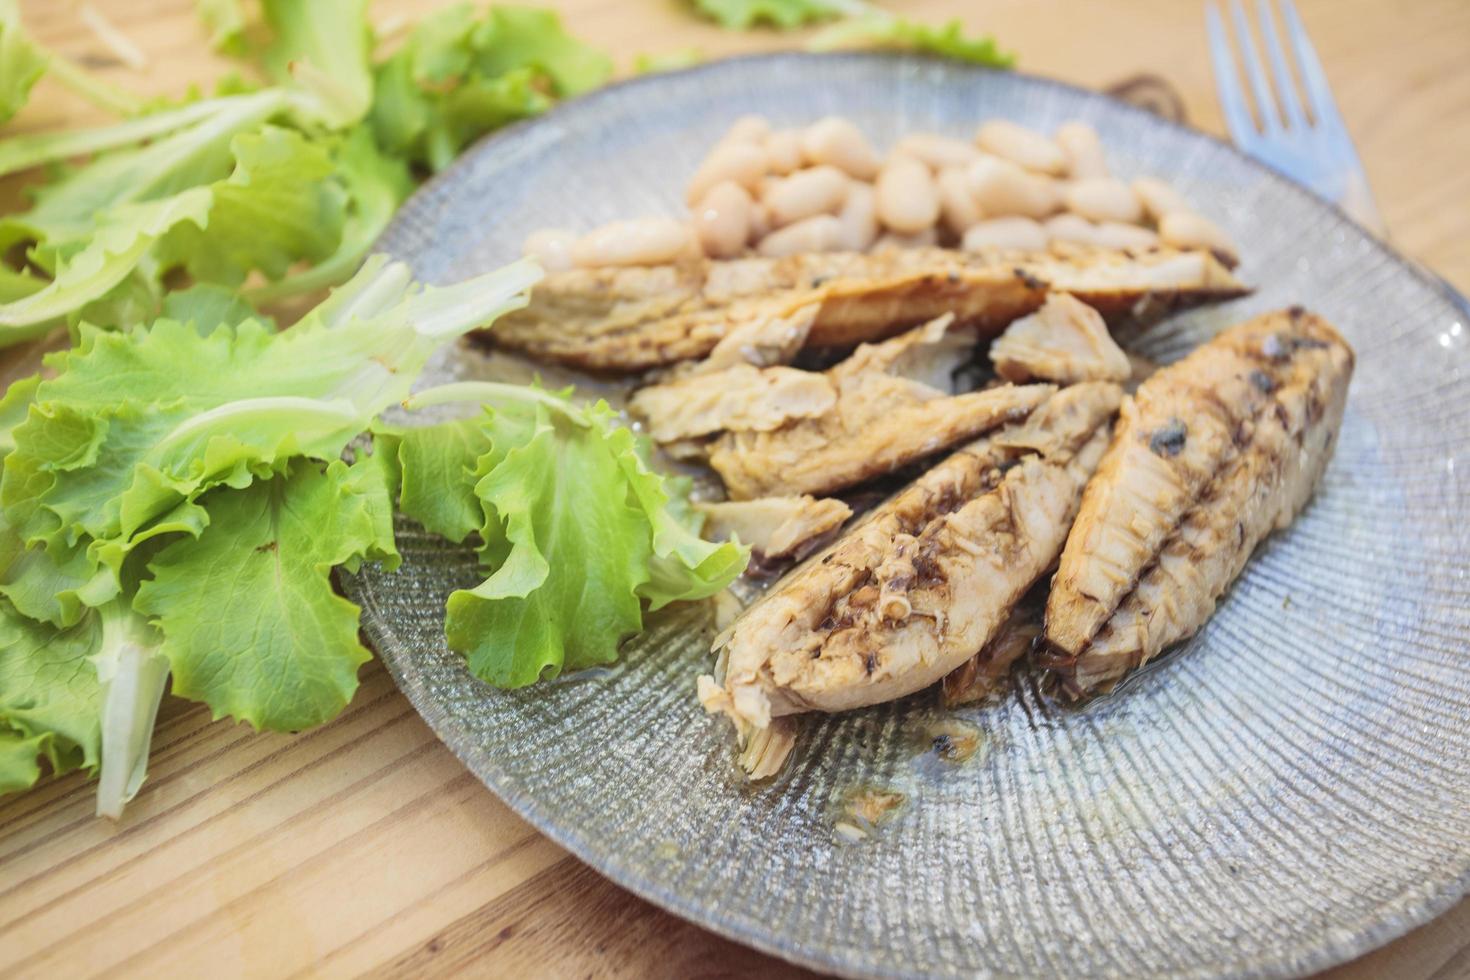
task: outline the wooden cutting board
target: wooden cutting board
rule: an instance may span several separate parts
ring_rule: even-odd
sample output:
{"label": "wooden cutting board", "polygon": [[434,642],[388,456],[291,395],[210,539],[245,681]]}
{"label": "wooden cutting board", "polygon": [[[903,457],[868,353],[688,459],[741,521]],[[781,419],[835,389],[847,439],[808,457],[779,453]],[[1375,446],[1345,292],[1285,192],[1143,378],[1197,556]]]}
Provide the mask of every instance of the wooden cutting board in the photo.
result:
{"label": "wooden cutting board", "polygon": [[[499,976],[784,976],[804,973],[675,919],[596,876],[511,813],[438,743],[375,663],[350,707],[334,723],[300,736],[255,735],[242,726],[212,721],[203,707],[169,700],[162,711],[148,782],[119,825],[93,819],[91,788],[80,776],[0,801],[0,976],[51,978],[100,974],[165,976],[424,975],[458,972]],[[1470,291],[1470,56],[1470,5],[1461,0],[1299,0],[1300,7],[1359,146],[1396,245]],[[906,0],[905,14],[933,21],[960,16],[972,31],[992,30],[1028,70],[1100,88],[1147,71],[1169,81],[1193,124],[1220,134],[1199,2],[1179,0]],[[189,0],[93,0],[93,6],[146,54],[146,68],[124,68],[83,22],[82,5],[64,0],[21,0],[28,26],[47,44],[130,90],[161,94],[213,79],[230,67],[210,53]],[[563,0],[556,5],[577,34],[614,54],[625,72],[636,55],[696,47],[708,56],[797,46],[803,34],[726,33],[690,16],[683,0]],[[1337,978],[1447,979],[1470,976],[1470,902],[1464,902],[1432,924],[1330,975]],[[96,112],[44,81],[11,131],[48,129],[96,121]],[[373,17],[385,34],[437,3],[378,0]],[[0,355],[0,377],[32,370],[33,359],[14,351]]]}

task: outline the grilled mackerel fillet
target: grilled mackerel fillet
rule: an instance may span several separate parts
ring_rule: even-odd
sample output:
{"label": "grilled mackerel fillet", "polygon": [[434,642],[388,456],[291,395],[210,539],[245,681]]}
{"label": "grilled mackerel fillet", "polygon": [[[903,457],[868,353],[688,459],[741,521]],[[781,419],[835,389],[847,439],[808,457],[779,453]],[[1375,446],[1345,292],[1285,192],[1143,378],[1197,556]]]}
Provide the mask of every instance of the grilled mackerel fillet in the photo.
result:
{"label": "grilled mackerel fillet", "polygon": [[872,513],[837,542],[793,572],[777,589],[753,605],[715,642],[723,664],[723,678],[701,677],[698,694],[709,711],[727,713],[746,736],[769,727],[773,718],[808,711],[840,711],[897,698],[930,685],[980,651],[1034,581],[1056,560],[1085,484],[1107,447],[1110,421],[1123,394],[1117,385],[1099,382],[1072,386],[1050,397],[1023,421],[1015,422],[951,455]]}
{"label": "grilled mackerel fillet", "polygon": [[999,377],[1017,383],[1035,380],[1051,381],[1065,384],[1091,380],[1126,381],[1132,373],[1132,367],[1126,354],[1113,340],[1103,319],[1096,310],[1067,293],[1050,294],[1039,310],[1014,322],[991,344],[989,355]]}
{"label": "grilled mackerel fillet", "polygon": [[534,290],[529,306],[502,317],[483,336],[493,344],[585,370],[608,373],[632,373],[706,357],[733,331],[759,338],[756,343],[734,345],[751,351],[758,364],[769,364],[801,347],[838,348],[880,340],[949,312],[989,337],[1042,304],[1048,289],[1073,294],[1107,314],[1133,311],[1141,305],[1198,302],[1240,295],[1246,291],[1241,282],[1207,252],[1160,250],[1132,252],[1070,248],[1044,253],[969,253],[933,248],[876,253],[819,253],[784,257],[693,261],[679,265],[577,269],[551,274]]}
{"label": "grilled mackerel fillet", "polygon": [[1065,691],[1077,698],[1102,691],[1169,645],[1193,635],[1211,615],[1218,599],[1242,570],[1252,551],[1272,530],[1287,527],[1307,501],[1329,458],[1340,423],[1354,358],[1344,339],[1322,319],[1296,308],[1263,316],[1225,331],[1177,363],[1152,375],[1124,405],[1111,447],[1087,490],[1054,578],[1046,610],[1044,664],[1056,672]]}
{"label": "grilled mackerel fillet", "polygon": [[[1052,384],[1008,385],[952,396],[952,372],[969,358],[975,343],[973,332],[949,330],[949,315],[881,343],[861,346],[847,359],[819,375],[834,393],[830,406],[813,416],[794,416],[771,430],[730,422],[709,451],[709,464],[721,476],[732,499],[741,500],[770,496],[829,493],[878,476],[976,437],[981,433],[1025,416],[1054,392]],[[704,401],[667,397],[668,388],[695,386],[714,392],[727,371],[643,390],[634,401],[635,412],[666,404],[667,416],[649,415],[654,433],[691,428],[676,404],[701,405]],[[769,405],[758,413],[770,417],[790,405],[786,400],[779,410]],[[792,370],[766,367],[760,374]],[[655,399],[647,394],[657,390],[665,394]]]}

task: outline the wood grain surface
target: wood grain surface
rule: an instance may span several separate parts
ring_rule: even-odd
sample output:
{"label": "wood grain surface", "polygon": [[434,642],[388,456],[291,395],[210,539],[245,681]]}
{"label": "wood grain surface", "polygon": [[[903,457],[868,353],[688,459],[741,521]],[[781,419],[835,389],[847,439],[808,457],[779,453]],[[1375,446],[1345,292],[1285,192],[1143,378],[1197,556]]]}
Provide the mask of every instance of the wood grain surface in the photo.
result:
{"label": "wood grain surface", "polygon": [[[349,709],[333,723],[300,736],[255,735],[243,726],[211,721],[204,707],[169,699],[160,717],[148,782],[118,825],[92,818],[92,787],[77,775],[0,802],[0,977],[381,975],[596,976],[785,976],[805,973],[675,919],[598,877],[511,813],[440,745],[377,664],[371,664]],[[1467,292],[1470,286],[1470,5],[1466,0],[1298,0],[1397,245]],[[1099,88],[1144,71],[1161,75],[1180,90],[1191,122],[1222,133],[1205,44],[1202,6],[1193,0],[910,0],[902,8],[917,19],[962,18],[973,31],[992,30],[1028,70]],[[86,26],[70,0],[21,0],[27,23],[40,40],[133,91],[162,94],[214,79],[231,66],[211,56],[189,0],[92,0],[148,57],[144,70],[123,68]],[[708,56],[797,46],[803,34],[727,33],[692,18],[681,0],[565,0],[556,4],[579,35],[613,53],[625,72],[636,55],[696,47]],[[1327,974],[1337,980],[1470,978],[1469,900],[1409,936]],[[43,80],[12,130],[39,130],[96,121],[96,111]],[[407,0],[375,0],[374,21],[388,27],[437,4]],[[11,377],[33,362],[24,352],[7,352],[0,371]],[[0,189],[15,201],[14,181]]]}

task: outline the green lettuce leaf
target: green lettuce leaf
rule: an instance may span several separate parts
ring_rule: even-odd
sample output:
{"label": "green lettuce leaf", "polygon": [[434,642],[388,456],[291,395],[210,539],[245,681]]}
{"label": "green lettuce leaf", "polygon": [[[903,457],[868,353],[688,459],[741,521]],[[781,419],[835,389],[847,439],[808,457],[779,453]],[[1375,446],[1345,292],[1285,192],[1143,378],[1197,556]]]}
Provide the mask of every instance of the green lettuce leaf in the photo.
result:
{"label": "green lettuce leaf", "polygon": [[56,267],[53,280],[37,292],[0,306],[0,345],[15,343],[47,332],[55,321],[110,292],[127,278],[156,244],[171,231],[187,222],[201,228],[208,223],[212,196],[206,188],[196,188],[159,201],[124,205],[96,218],[88,242]]}
{"label": "green lettuce leaf", "polygon": [[[219,115],[231,117],[237,108],[244,112],[246,127],[269,117],[255,115],[262,101],[273,113],[288,103],[285,92],[273,89],[269,99],[246,102],[238,94],[207,100],[193,100],[173,108],[163,109],[115,124],[85,129],[27,134],[0,140],[0,176],[43,164],[135,145],[147,140],[165,136]],[[129,168],[140,184],[150,175],[149,162],[176,161],[186,142],[193,148],[204,142],[215,144],[221,139],[217,129],[193,134],[191,138],[172,145],[169,152],[160,151],[140,165],[129,163]],[[106,184],[109,194],[127,190],[132,186],[127,177],[107,177],[117,171],[110,167],[88,172],[85,179],[68,176],[74,191],[88,189],[89,185]],[[226,127],[221,145],[227,146],[229,137],[239,130]],[[224,167],[219,174],[204,174],[204,182],[224,174]],[[82,173],[86,168],[79,168],[70,174]],[[237,124],[239,117],[232,117],[231,124]],[[121,203],[114,197],[109,203]]]}
{"label": "green lettuce leaf", "polygon": [[[115,569],[157,520],[192,527],[198,519],[175,509],[211,487],[224,484],[240,489],[294,455],[330,460],[384,408],[403,399],[431,353],[455,337],[525,303],[527,289],[541,275],[534,263],[524,261],[441,290],[415,287],[405,266],[374,262],[289,331],[274,333],[254,321],[202,335],[190,325],[160,320],[151,329],[119,333],[84,330],[79,347],[47,358],[58,377],[40,383],[26,421],[14,430],[15,446],[0,480],[0,503],[27,545],[69,543],[90,536],[92,555]],[[126,391],[120,394],[118,378],[127,378]]]}
{"label": "green lettuce leaf", "polygon": [[490,438],[482,419],[462,419],[431,426],[375,433],[376,453],[393,456],[397,463],[400,509],[424,526],[426,530],[459,544],[479,532],[486,522],[481,502],[475,492],[473,475],[477,461],[491,449]]}
{"label": "green lettuce leaf", "polygon": [[281,83],[297,81],[317,96],[316,113],[329,128],[343,129],[361,120],[371,105],[373,94],[371,59],[373,39],[366,12],[367,0],[262,0],[264,18],[276,36],[264,54],[267,70]]}
{"label": "green lettuce leaf", "polygon": [[101,688],[90,657],[99,643],[99,618],[91,615],[70,628],[60,629],[25,618],[7,602],[0,599],[0,792],[31,786],[40,775],[37,759],[44,758],[56,775],[80,768],[95,769],[100,761],[100,724]]}
{"label": "green lettuce leaf", "polygon": [[414,187],[407,163],[383,153],[378,147],[370,129],[364,124],[352,130],[336,149],[334,177],[346,193],[347,211],[336,250],[307,269],[289,274],[278,281],[251,288],[248,294],[251,301],[261,305],[339,285],[353,274]]}
{"label": "green lettuce leaf", "polygon": [[956,18],[936,27],[896,17],[879,10],[827,27],[810,41],[809,50],[820,51],[850,48],[871,48],[915,51],[997,68],[1010,68],[1014,63],[1014,56],[1000,49],[993,37],[970,38],[965,36],[963,22]]}
{"label": "green lettuce leaf", "polygon": [[8,121],[25,105],[32,87],[45,71],[49,60],[47,54],[34,44],[23,29],[16,0],[0,0],[0,123]]}
{"label": "green lettuce leaf", "polygon": [[317,261],[331,255],[340,243],[346,207],[346,191],[328,179],[335,169],[328,149],[293,130],[268,125],[258,132],[242,133],[231,142],[236,167],[228,179],[212,184],[208,218],[206,224],[181,223],[160,244],[152,259],[158,270],[185,268],[195,280],[239,286],[251,271],[258,270],[271,279],[280,279],[297,260]]}
{"label": "green lettuce leaf", "polygon": [[648,467],[648,441],[621,424],[606,403],[580,408],[563,395],[509,385],[468,382],[421,392],[406,403],[411,409],[465,400],[485,405],[482,417],[390,434],[382,445],[396,448],[401,478],[399,504],[404,513],[452,540],[464,540],[478,521],[480,559],[491,574],[477,587],[452,593],[446,607],[446,637],[450,648],[465,655],[473,674],[499,687],[519,687],[572,670],[616,661],[620,641],[641,628],[644,601],[653,609],[672,601],[703,598],[727,586],[745,568],[749,551],[731,543],[711,543],[698,538],[698,520],[687,502],[687,481],[669,480]]}
{"label": "green lettuce leaf", "polygon": [[241,491],[220,490],[203,499],[212,523],[198,538],[180,538],[162,548],[148,565],[153,577],[141,584],[134,604],[166,637],[160,649],[172,669],[175,693],[209,704],[215,717],[230,716],[262,730],[293,731],[324,723],[343,709],[357,687],[357,669],[371,657],[358,638],[358,608],[332,591],[330,572],[336,565],[354,569],[364,558],[396,561],[388,493],[374,465],[366,459],[350,467],[339,461],[324,467],[305,463]]}
{"label": "green lettuce leaf", "polygon": [[216,51],[237,56],[245,53],[244,31],[246,25],[245,16],[239,0],[196,0],[196,11],[209,33],[211,47]]}
{"label": "green lettuce leaf", "polygon": [[99,648],[91,657],[101,691],[100,725],[101,731],[100,765],[96,813],[100,816],[120,818],[124,805],[136,795],[145,777],[154,724],[168,677],[168,662],[158,651],[162,636],[120,599],[100,609],[101,633]]}
{"label": "green lettuce leaf", "polygon": [[865,6],[855,0],[692,0],[697,11],[727,29],[742,30],[763,24],[783,29],[790,29],[847,15]]}
{"label": "green lettuce leaf", "polygon": [[168,292],[162,297],[161,318],[192,325],[200,334],[208,334],[221,325],[236,329],[247,320],[256,319],[274,330],[274,323],[270,318],[262,316],[238,291],[210,283],[197,283],[186,289]]}
{"label": "green lettuce leaf", "polygon": [[[67,170],[62,178],[38,188],[33,209],[0,222],[0,246],[7,248],[25,241],[42,241],[46,247],[32,255],[46,271],[54,270],[53,255],[91,240],[99,216],[123,205],[163,199],[228,177],[237,162],[231,146],[235,135],[255,129],[287,108],[291,101],[284,90],[272,89],[256,93],[210,100],[165,113],[166,122],[183,124],[140,148],[131,146],[148,129],[142,126],[148,117],[111,127],[117,140],[128,139],[84,165]],[[0,158],[6,154],[5,143],[0,143]],[[33,158],[37,150],[26,151]]]}
{"label": "green lettuce leaf", "polygon": [[[334,172],[329,150],[293,130],[266,125],[257,132],[238,133],[230,143],[236,166],[228,178],[154,201],[119,206],[95,216],[90,233],[75,251],[57,253],[53,280],[38,292],[0,306],[0,327],[9,327],[6,337],[13,340],[44,331],[54,320],[80,311],[89,321],[110,325],[126,325],[128,316],[156,308],[157,281],[167,271],[181,267],[197,280],[237,286],[255,269],[274,280],[283,277],[295,261],[320,259],[332,255],[340,243],[345,216],[346,191],[326,178]],[[136,269],[145,274],[142,282],[125,282]],[[44,242],[46,253],[57,248],[55,239]]]}
{"label": "green lettuce leaf", "polygon": [[634,72],[639,75],[679,70],[701,64],[708,60],[701,49],[693,47],[686,47],[657,53],[641,53],[635,56],[633,67]]}
{"label": "green lettuce leaf", "polygon": [[611,73],[611,60],[566,34],[555,12],[510,6],[495,6],[478,19],[470,4],[457,4],[425,17],[399,50],[377,67],[371,122],[379,143],[388,152],[439,171],[466,145],[500,125],[545,111],[556,99],[575,95],[604,83]]}

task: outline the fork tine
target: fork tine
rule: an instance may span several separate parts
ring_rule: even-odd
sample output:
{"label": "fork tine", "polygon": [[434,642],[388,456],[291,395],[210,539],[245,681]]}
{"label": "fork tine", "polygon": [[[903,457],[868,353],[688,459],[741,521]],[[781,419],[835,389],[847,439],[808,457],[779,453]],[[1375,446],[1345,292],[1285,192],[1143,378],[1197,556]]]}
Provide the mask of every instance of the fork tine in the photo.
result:
{"label": "fork tine", "polygon": [[1276,83],[1277,92],[1285,114],[1287,127],[1295,129],[1305,126],[1306,121],[1301,102],[1288,65],[1272,13],[1271,0],[1258,0],[1258,20],[1266,45]]}
{"label": "fork tine", "polygon": [[1218,8],[1212,0],[1206,6],[1207,34],[1217,85],[1217,92],[1229,131],[1234,142],[1246,150],[1258,140],[1258,134],[1246,102],[1244,90],[1237,75],[1229,44]]}
{"label": "fork tine", "polygon": [[1281,130],[1281,123],[1272,89],[1271,80],[1260,58],[1253,39],[1241,0],[1230,0],[1237,41],[1262,123],[1264,133],[1269,136]]}
{"label": "fork tine", "polygon": [[1330,126],[1345,132],[1345,127],[1331,94],[1329,83],[1292,0],[1282,0],[1282,11],[1295,60],[1301,74],[1310,109],[1317,126]]}

